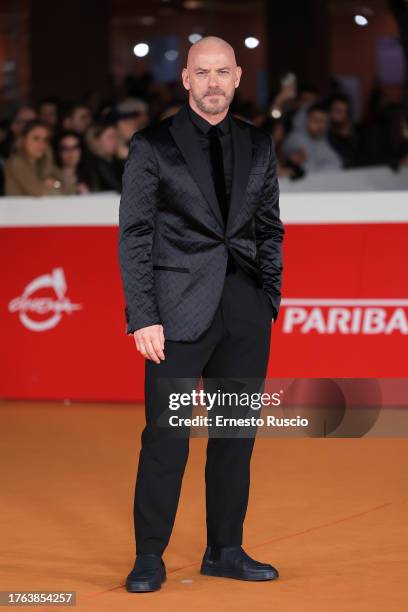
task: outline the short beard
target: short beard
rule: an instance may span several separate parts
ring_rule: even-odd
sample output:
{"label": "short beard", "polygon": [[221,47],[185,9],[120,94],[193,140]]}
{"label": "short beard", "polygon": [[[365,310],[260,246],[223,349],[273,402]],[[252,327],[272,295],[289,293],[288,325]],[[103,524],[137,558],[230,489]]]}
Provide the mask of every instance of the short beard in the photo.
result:
{"label": "short beard", "polygon": [[229,106],[232,100],[233,96],[229,97],[226,95],[224,95],[224,103],[220,106],[206,106],[205,100],[206,96],[203,98],[197,98],[192,91],[192,96],[197,106],[201,111],[211,115],[217,115],[226,110]]}

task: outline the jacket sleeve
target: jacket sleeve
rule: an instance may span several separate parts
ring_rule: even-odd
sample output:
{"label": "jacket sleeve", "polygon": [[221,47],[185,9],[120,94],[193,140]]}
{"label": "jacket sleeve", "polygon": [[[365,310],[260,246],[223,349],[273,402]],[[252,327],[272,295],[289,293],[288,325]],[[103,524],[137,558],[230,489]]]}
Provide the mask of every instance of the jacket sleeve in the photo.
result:
{"label": "jacket sleeve", "polygon": [[285,231],[283,224],[280,218],[279,197],[280,193],[277,175],[277,166],[275,150],[273,140],[270,136],[270,154],[260,204],[255,215],[255,228],[258,266],[261,272],[263,287],[271,300],[274,312],[273,321],[277,320],[280,306],[283,264],[282,257],[282,244]]}
{"label": "jacket sleeve", "polygon": [[152,147],[145,137],[137,133],[131,139],[122,179],[122,189],[119,208],[119,258],[122,282],[126,301],[125,313],[126,323],[126,334],[131,334],[137,329],[160,323],[161,321],[155,295],[152,255],[153,242],[158,196],[159,175],[157,163]]}

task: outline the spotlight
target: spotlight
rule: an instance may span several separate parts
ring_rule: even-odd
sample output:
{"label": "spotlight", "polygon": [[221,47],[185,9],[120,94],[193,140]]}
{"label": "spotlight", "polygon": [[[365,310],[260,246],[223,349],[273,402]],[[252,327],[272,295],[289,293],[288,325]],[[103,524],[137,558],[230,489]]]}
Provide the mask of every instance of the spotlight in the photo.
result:
{"label": "spotlight", "polygon": [[165,55],[165,58],[169,61],[174,61],[178,58],[179,54],[177,50],[170,49],[172,50],[167,50],[164,55]]}
{"label": "spotlight", "polygon": [[193,33],[188,36],[189,43],[193,44],[199,41],[202,37],[203,36],[198,33]]}
{"label": "spotlight", "polygon": [[140,43],[136,44],[133,50],[133,53],[138,57],[145,57],[149,52],[149,48],[148,44],[144,43]]}
{"label": "spotlight", "polygon": [[277,108],[273,108],[270,112],[271,117],[275,119],[279,119],[282,115],[282,114],[281,110]]}
{"label": "spotlight", "polygon": [[360,14],[356,14],[354,17],[354,20],[357,25],[363,27],[368,25],[368,19],[364,16]]}
{"label": "spotlight", "polygon": [[245,46],[250,49],[254,49],[255,48],[259,45],[259,41],[257,38],[253,37],[246,37],[244,43],[245,41]]}

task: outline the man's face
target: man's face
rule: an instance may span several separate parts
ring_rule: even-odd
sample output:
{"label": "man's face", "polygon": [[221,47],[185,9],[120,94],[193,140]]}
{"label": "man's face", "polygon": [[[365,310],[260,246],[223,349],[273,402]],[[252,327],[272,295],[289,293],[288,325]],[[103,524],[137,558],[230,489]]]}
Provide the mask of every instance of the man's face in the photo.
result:
{"label": "man's face", "polygon": [[139,125],[139,121],[138,117],[128,117],[130,118],[125,118],[118,121],[116,125],[118,133],[120,139],[126,142],[130,140],[132,136],[138,129]]}
{"label": "man's face", "polygon": [[80,133],[84,133],[92,123],[92,116],[90,110],[85,106],[83,107],[77,107],[72,115],[72,129]]}
{"label": "man's face", "polygon": [[339,100],[335,100],[331,106],[330,111],[330,120],[335,124],[340,125],[347,121],[348,117],[348,106],[346,102]]}
{"label": "man's face", "polygon": [[328,125],[328,113],[318,110],[311,112],[308,116],[307,123],[307,127],[309,134],[312,138],[319,138],[324,136],[326,132]]}
{"label": "man's face", "polygon": [[190,91],[190,94],[198,108],[205,113],[215,115],[222,113],[228,108],[234,96],[235,90],[239,83],[241,75],[241,68],[236,66],[233,56],[221,48],[214,48],[213,50],[205,49],[194,54],[188,67],[183,70],[183,81],[184,87]]}
{"label": "man's face", "polygon": [[43,103],[39,109],[39,118],[45,123],[51,127],[55,127],[58,121],[58,114],[57,105],[50,103]]}

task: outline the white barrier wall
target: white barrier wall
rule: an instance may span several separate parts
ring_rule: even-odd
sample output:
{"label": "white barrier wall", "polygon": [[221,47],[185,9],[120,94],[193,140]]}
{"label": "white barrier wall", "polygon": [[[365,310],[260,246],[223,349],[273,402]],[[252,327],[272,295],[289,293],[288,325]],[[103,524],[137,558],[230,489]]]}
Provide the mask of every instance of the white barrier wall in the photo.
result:
{"label": "white barrier wall", "polygon": [[283,192],[294,192],[299,193],[321,191],[331,192],[348,191],[408,190],[408,166],[402,167],[396,172],[388,167],[376,166],[376,167],[348,169],[337,171],[310,174],[301,179],[293,181],[286,178],[280,178],[280,187]]}
{"label": "white barrier wall", "polygon": [[[296,194],[281,192],[280,200],[281,216],[284,223],[292,224],[325,223],[349,223],[404,222],[408,221],[408,191],[377,192],[379,191],[351,192],[331,192],[302,193]],[[80,196],[63,196],[51,198],[7,197],[0,198],[0,227],[91,226],[118,226],[119,196],[115,193],[106,193]]]}

